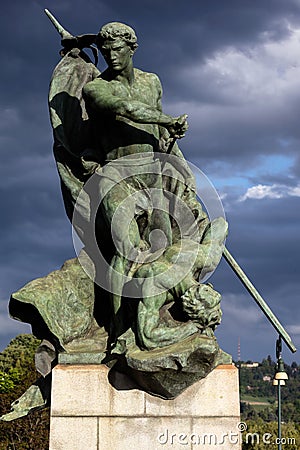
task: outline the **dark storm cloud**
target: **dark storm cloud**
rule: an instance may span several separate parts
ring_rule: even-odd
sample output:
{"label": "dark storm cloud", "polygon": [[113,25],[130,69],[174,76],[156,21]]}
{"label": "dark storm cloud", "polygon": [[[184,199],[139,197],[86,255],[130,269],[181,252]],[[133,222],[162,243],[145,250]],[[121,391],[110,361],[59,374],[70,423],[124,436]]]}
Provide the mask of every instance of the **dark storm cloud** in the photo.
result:
{"label": "dark storm cloud", "polygon": [[232,208],[227,214],[227,219],[230,225],[230,230],[227,242],[229,247],[240,260],[242,264],[247,264],[247,269],[254,275],[255,279],[264,290],[270,292],[279,288],[282,283],[287,284],[298,280],[297,276],[300,260],[300,256],[295,250],[299,245],[299,226],[300,220],[299,197],[277,199],[250,199],[243,202],[236,202]]}
{"label": "dark storm cloud", "polygon": [[[300,221],[299,198],[265,199],[249,199],[240,203],[234,195],[229,201],[230,205],[227,211],[227,219],[229,223],[229,235],[225,244],[285,328],[294,332],[300,321],[300,312],[297,295],[300,288],[299,273],[300,258],[299,253],[299,225]],[[239,335],[243,343],[244,352],[242,359],[252,354],[252,358],[260,360],[267,354],[272,352],[272,346],[276,338],[273,328],[263,316],[261,312],[227,263],[223,260],[219,267],[210,280],[216,289],[221,291],[223,295],[223,322],[218,332],[219,339],[225,344],[225,350],[235,352],[236,358],[237,338]],[[292,335],[295,344],[300,345],[299,332]],[[296,357],[285,351],[289,362]]]}
{"label": "dark storm cloud", "polygon": [[[293,41],[288,41],[273,48],[263,49],[257,47],[255,57],[251,58],[244,56],[236,50],[229,55],[225,52],[221,56],[205,65],[200,65],[196,73],[191,75],[189,86],[191,96],[183,102],[168,106],[169,112],[172,106],[179,110],[179,106],[189,113],[190,130],[181,144],[191,158],[211,165],[215,159],[232,164],[237,167],[254,166],[258,163],[257,156],[275,154],[289,154],[295,157],[298,153],[300,135],[298,122],[300,102],[299,67],[298,53],[300,49],[299,37]],[[285,63],[285,76],[277,76],[279,61],[284,52],[289,50],[291,56]],[[204,103],[197,97],[197,93],[205,92],[206,99]],[[264,52],[270,57],[270,62],[264,62]],[[295,62],[295,67],[290,65]],[[195,94],[193,99],[193,90]]]}
{"label": "dark storm cloud", "polygon": [[[223,350],[230,352],[235,360],[238,358],[238,339],[240,339],[241,357],[242,360],[254,359],[260,361],[270,354],[274,360],[275,344],[277,338],[277,334],[263,314],[256,306],[254,302],[249,295],[243,294],[236,295],[232,294],[223,295],[223,315],[222,324],[218,329],[216,334]],[[284,357],[286,363],[290,363],[295,360],[295,355],[286,350],[285,344],[283,344]],[[299,336],[295,336],[294,342],[298,347],[300,343]],[[251,356],[249,349],[255,349]]]}
{"label": "dark storm cloud", "polygon": [[[300,7],[298,2],[288,1],[246,1],[230,0],[225,2],[220,0],[183,3],[178,0],[168,0],[164,2],[157,0],[146,0],[141,3],[134,1],[126,1],[104,2],[93,0],[86,2],[79,0],[70,2],[66,1],[34,1],[25,3],[19,0],[4,6],[3,17],[3,34],[12,38],[6,39],[5,54],[15,55],[10,64],[20,65],[25,60],[43,62],[52,58],[47,50],[53,48],[56,33],[43,14],[42,8],[47,7],[55,14],[66,28],[75,34],[87,32],[97,32],[100,26],[108,20],[121,20],[131,24],[136,28],[141,44],[136,56],[138,65],[140,62],[149,65],[148,70],[158,70],[160,74],[167,71],[172,80],[172,71],[181,66],[198,61],[227,46],[235,46],[245,49],[257,42],[263,42],[266,38],[279,41],[290,33],[287,21],[296,23],[300,21]],[[37,64],[41,70],[48,70],[43,65]],[[180,86],[180,92],[184,87]]]}
{"label": "dark storm cloud", "polygon": [[[2,231],[4,227],[13,235],[16,228],[21,227],[25,219],[27,224],[35,224],[43,230],[53,222],[60,221],[60,219],[66,220],[63,209],[58,177],[56,173],[55,165],[50,150],[48,154],[35,156],[33,151],[31,156],[24,154],[15,160],[10,159],[4,164],[0,173],[0,186],[5,213],[1,221]],[[32,233],[32,239],[38,238],[37,234]],[[17,232],[16,238],[20,237]]]}
{"label": "dark storm cloud", "polygon": [[[249,199],[238,201],[248,187],[260,184],[280,184],[296,188],[300,169],[297,159],[300,135],[298,122],[300,99],[297,35],[294,30],[300,27],[300,6],[298,1],[266,0],[209,0],[184,2],[171,0],[116,1],[110,2],[74,0],[26,1],[16,0],[2,5],[0,58],[2,62],[0,77],[1,100],[0,107],[0,180],[2,213],[1,222],[1,251],[0,322],[2,345],[17,332],[19,325],[6,319],[6,303],[10,293],[28,281],[57,268],[68,258],[73,256],[70,227],[65,216],[56,171],[51,153],[52,139],[47,106],[47,91],[52,70],[59,59],[59,36],[43,12],[43,8],[49,8],[69,31],[75,34],[98,31],[100,26],[109,21],[124,21],[136,29],[140,46],[135,56],[136,66],[159,74],[163,82],[164,106],[169,113],[175,115],[188,112],[190,121],[190,129],[181,144],[186,156],[214,178],[224,177],[221,192],[227,195],[224,202],[230,226],[228,246],[285,324],[295,328],[300,318],[295,294],[298,290],[299,244],[299,197],[286,196],[280,199]],[[274,350],[269,347],[275,336],[224,261],[212,278],[216,288],[224,294],[224,328],[220,327],[219,335],[227,351],[234,352],[240,334],[246,359],[262,357]],[[280,173],[255,174],[261,155],[289,155],[296,160],[294,165]],[[245,184],[227,184],[226,178],[244,176]],[[252,168],[254,173],[244,173]]]}
{"label": "dark storm cloud", "polygon": [[[297,275],[299,271],[300,256],[295,250],[299,244],[299,227],[300,215],[298,205],[300,199],[287,199],[283,200],[248,200],[242,205],[236,204],[236,208],[226,214],[229,225],[229,235],[227,239],[227,245],[253,281],[258,286],[268,295],[277,291],[283,285],[300,284]],[[296,288],[290,299],[296,308]],[[234,292],[238,289],[238,285],[233,284]],[[218,275],[217,271],[214,276]]]}

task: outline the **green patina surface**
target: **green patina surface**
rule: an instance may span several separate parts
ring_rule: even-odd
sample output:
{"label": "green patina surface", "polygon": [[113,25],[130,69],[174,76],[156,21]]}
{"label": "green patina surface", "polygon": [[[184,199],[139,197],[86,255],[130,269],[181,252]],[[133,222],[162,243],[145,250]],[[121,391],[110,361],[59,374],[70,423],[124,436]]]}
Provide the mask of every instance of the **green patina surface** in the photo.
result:
{"label": "green patina surface", "polygon": [[[218,364],[231,362],[231,357],[221,351],[214,335],[214,330],[221,320],[220,295],[210,285],[198,283],[199,277],[215,269],[220,260],[228,225],[221,217],[211,223],[196,198],[194,177],[175,140],[183,137],[188,127],[186,114],[174,118],[164,113],[161,106],[162,88],[158,76],[132,67],[137,44],[135,32],[125,24],[112,23],[105,25],[94,39],[107,64],[107,69],[101,74],[82,50],[87,38],[75,38],[61,31],[64,45],[63,57],[53,72],[49,95],[50,116],[54,134],[54,150],[67,214],[85,246],[80,257],[66,262],[61,269],[30,283],[12,295],[10,310],[15,318],[30,322],[45,341],[45,359],[53,346],[65,362],[100,363],[105,359],[113,368],[127,373],[145,390],[165,398],[173,398],[189,385],[204,377]],[[43,362],[43,348],[39,356],[41,373],[46,376],[53,361]]]}

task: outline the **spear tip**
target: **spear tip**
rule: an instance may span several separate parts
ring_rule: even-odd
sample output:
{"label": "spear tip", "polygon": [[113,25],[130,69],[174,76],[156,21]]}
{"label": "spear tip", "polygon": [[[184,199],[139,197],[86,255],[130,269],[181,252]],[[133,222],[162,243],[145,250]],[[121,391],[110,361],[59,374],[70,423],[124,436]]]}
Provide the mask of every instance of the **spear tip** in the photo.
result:
{"label": "spear tip", "polygon": [[48,9],[44,9],[44,11],[47,16],[50,20],[60,35],[61,35],[62,39],[71,38],[73,37],[71,33],[70,33],[62,27],[62,26]]}

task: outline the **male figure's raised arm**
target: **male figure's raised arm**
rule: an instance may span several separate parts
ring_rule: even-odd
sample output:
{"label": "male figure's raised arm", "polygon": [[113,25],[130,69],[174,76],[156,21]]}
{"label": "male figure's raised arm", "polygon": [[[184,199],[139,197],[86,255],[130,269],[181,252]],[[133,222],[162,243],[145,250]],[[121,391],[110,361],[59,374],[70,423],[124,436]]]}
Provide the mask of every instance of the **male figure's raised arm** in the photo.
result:
{"label": "male figure's raised arm", "polygon": [[170,116],[165,114],[160,110],[139,101],[128,98],[119,97],[112,92],[112,88],[107,81],[98,78],[86,84],[83,89],[83,95],[88,104],[94,109],[107,114],[111,113],[125,117],[137,123],[154,123],[168,128],[173,126],[175,119]]}

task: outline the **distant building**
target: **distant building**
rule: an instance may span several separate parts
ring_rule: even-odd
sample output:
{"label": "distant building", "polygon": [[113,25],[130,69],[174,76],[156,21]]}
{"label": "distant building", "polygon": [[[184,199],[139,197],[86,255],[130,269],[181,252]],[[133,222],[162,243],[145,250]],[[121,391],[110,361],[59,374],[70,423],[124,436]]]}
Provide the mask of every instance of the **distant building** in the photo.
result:
{"label": "distant building", "polygon": [[255,368],[259,366],[260,364],[257,362],[252,362],[250,363],[242,363],[241,362],[240,367],[249,368]]}
{"label": "distant building", "polygon": [[267,382],[271,382],[272,378],[270,377],[272,376],[267,375],[263,376],[263,381]]}

